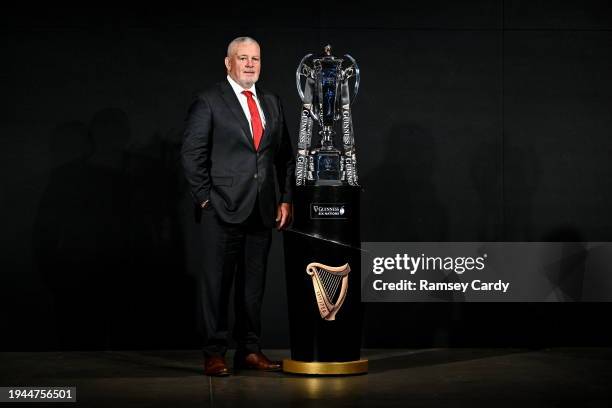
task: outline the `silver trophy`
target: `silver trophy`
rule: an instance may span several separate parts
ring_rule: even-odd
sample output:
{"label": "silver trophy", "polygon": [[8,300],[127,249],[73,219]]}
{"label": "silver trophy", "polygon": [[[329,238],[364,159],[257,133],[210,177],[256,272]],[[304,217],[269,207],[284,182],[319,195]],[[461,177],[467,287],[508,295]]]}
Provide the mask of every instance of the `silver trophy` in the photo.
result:
{"label": "silver trophy", "polygon": [[[296,164],[296,185],[334,186],[345,185],[358,186],[356,158],[351,111],[350,107],[358,93],[360,78],[359,68],[354,58],[347,54],[342,58],[331,56],[331,45],[324,47],[324,54],[318,57],[308,54],[301,61],[296,71],[296,85],[303,104],[301,116]],[[320,145],[314,149],[312,145],[313,122],[319,125]],[[342,148],[336,147],[335,140],[337,123],[341,122]],[[355,78],[352,94],[349,85],[349,78]]]}

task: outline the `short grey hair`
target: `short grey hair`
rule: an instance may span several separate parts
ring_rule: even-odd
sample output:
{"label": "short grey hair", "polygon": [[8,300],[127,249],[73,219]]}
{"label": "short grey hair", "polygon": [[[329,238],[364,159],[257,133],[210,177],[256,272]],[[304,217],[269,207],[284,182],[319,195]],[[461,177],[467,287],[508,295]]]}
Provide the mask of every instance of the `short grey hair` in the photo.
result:
{"label": "short grey hair", "polygon": [[232,51],[234,47],[240,43],[249,42],[255,43],[255,44],[259,45],[257,41],[254,39],[250,37],[246,36],[242,36],[236,38],[229,43],[227,50],[227,57],[230,57]]}

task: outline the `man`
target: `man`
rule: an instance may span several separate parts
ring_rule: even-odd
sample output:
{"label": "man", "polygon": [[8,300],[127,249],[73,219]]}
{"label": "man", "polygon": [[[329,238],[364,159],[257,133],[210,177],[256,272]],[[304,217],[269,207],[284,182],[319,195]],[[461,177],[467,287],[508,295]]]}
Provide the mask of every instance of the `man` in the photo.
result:
{"label": "man", "polygon": [[[261,64],[260,47],[254,39],[247,37],[238,37],[229,44],[225,64],[228,74],[226,80],[200,93],[190,108],[186,122],[182,152],[183,167],[198,209],[198,217],[205,236],[203,251],[205,267],[198,279],[201,317],[200,321],[205,337],[203,349],[205,360],[205,374],[217,376],[230,375],[224,357],[227,350],[227,311],[231,284],[235,279],[235,321],[233,336],[237,343],[234,368],[265,370],[279,370],[281,364],[269,360],[260,350],[260,314],[265,282],[267,260],[271,239],[271,228],[275,226],[280,230],[286,228],[291,219],[291,198],[295,164],[281,103],[278,97],[255,85],[259,77]],[[275,178],[281,196],[276,195]]]}

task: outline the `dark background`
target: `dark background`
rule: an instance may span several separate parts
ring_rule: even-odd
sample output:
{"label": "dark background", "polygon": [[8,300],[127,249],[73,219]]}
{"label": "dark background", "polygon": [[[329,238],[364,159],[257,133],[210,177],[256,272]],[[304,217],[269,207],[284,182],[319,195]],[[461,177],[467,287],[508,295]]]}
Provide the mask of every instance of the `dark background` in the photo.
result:
{"label": "dark background", "polygon": [[[612,152],[612,11],[607,1],[413,1],[400,4],[386,0],[373,2],[292,2],[282,6],[266,1],[189,9],[155,6],[30,6],[2,13],[1,37],[0,178],[1,250],[0,269],[1,350],[196,348],[194,270],[197,266],[197,233],[191,224],[191,205],[178,161],[182,123],[195,91],[225,78],[223,60],[228,42],[239,35],[251,35],[261,43],[263,68],[259,84],[281,95],[292,135],[297,136],[300,103],[294,85],[294,71],[301,57],[331,42],[337,54],[351,53],[361,65],[362,88],[353,110],[363,195],[362,240],[369,241],[612,241],[612,166],[608,163]],[[607,345],[612,339],[606,328],[612,308],[610,303],[567,303],[523,304],[368,304],[363,345],[370,347]],[[264,347],[288,347],[288,329],[281,234],[274,234],[264,312]]]}

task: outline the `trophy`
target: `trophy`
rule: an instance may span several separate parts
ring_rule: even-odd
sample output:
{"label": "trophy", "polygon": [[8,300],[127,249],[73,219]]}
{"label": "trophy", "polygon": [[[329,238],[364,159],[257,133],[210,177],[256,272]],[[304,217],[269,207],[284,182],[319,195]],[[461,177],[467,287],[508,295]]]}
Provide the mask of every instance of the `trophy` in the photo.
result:
{"label": "trophy", "polygon": [[[361,245],[360,238],[360,188],[357,177],[356,156],[350,105],[358,93],[360,79],[358,65],[348,53],[342,58],[333,57],[329,44],[321,56],[306,55],[300,62],[296,72],[296,83],[302,104],[296,165],[296,185],[293,196],[294,216],[292,226],[284,233],[285,265],[290,333],[291,357],[283,361],[283,370],[288,373],[314,375],[343,375],[362,374],[368,372],[368,360],[361,358],[360,350],[363,312],[360,296]],[[313,130],[316,126],[319,138],[313,143]],[[352,93],[349,85],[353,82]]]}
{"label": "trophy", "polygon": [[[303,104],[299,131],[298,150],[296,161],[296,185],[334,186],[341,185],[358,186],[356,158],[351,111],[350,107],[358,93],[360,78],[359,68],[354,58],[347,54],[342,58],[334,57],[331,53],[331,45],[324,47],[324,54],[318,57],[308,54],[301,60],[296,71],[296,85]],[[320,145],[313,149],[312,142],[313,125],[316,121],[319,129]],[[341,122],[342,149],[336,147],[336,129]],[[354,78],[354,85],[352,99],[349,84],[349,78]],[[303,86],[301,77],[305,78]]]}

